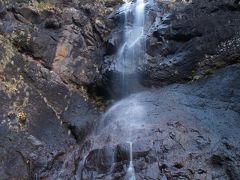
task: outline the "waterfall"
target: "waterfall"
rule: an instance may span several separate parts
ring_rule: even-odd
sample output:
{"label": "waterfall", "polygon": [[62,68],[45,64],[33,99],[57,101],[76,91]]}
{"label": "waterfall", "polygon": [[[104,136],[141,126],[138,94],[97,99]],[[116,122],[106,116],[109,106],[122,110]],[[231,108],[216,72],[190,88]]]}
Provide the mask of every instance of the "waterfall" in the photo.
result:
{"label": "waterfall", "polygon": [[[139,64],[144,60],[145,52],[145,34],[144,30],[145,22],[145,7],[146,3],[142,0],[138,0],[132,1],[124,0],[125,3],[120,7],[119,12],[121,12],[123,16],[123,26],[121,35],[122,40],[118,47],[118,50],[114,57],[114,64],[112,65],[118,73],[122,75],[122,85],[118,78],[115,83],[120,84],[124,87],[119,90],[124,93],[132,87],[136,86],[137,79],[134,79],[137,72],[137,68]],[[124,180],[136,180],[133,159],[133,150],[134,144],[136,137],[134,137],[134,130],[142,128],[141,124],[143,120],[145,109],[142,104],[136,101],[127,102],[128,106],[122,106],[123,102],[128,100],[123,99],[112,106],[108,110],[102,117],[95,130],[93,134],[94,136],[94,141],[92,147],[94,149],[99,148],[99,144],[102,142],[115,142],[125,143],[129,144],[129,161],[127,165],[127,171]],[[84,166],[85,158],[79,163],[79,173],[78,178],[81,177],[82,171],[82,167]],[[112,166],[114,166],[115,160],[115,154],[113,158],[111,153],[107,156],[112,162]],[[122,137],[115,136],[115,134],[107,134],[111,131],[117,131]],[[117,113],[119,109],[123,109],[121,114]],[[115,167],[111,167],[111,174]],[[133,74],[133,78],[128,79]],[[129,94],[129,92],[125,94]]]}
{"label": "waterfall", "polygon": [[[145,4],[144,0],[138,0],[134,3],[124,0],[125,4],[121,7],[124,13],[124,25],[123,42],[119,48],[116,58],[117,59],[116,68],[118,71],[122,73],[122,86],[131,84],[125,77],[126,74],[132,74],[136,73],[137,69],[139,63],[143,60],[145,52],[144,27],[145,19]],[[130,146],[129,150],[130,156],[128,168],[126,176],[127,180],[136,180],[135,173],[133,162],[133,155],[132,148],[133,144],[131,140],[132,132],[132,122],[134,122],[137,117],[139,112],[135,112],[133,106],[131,110],[131,116],[126,118],[129,124],[129,141],[130,139],[129,146]],[[130,27],[129,23],[131,16],[133,16],[133,21]],[[122,89],[125,90],[125,88]]]}
{"label": "waterfall", "polygon": [[132,146],[132,142],[129,142],[130,149],[129,152],[130,156],[129,165],[127,172],[127,175],[126,176],[128,180],[136,180],[134,167],[133,164],[133,159]]}
{"label": "waterfall", "polygon": [[[143,59],[145,45],[144,38],[144,24],[145,14],[144,12],[145,8],[145,4],[144,0],[138,0],[134,3],[125,0],[125,4],[122,6],[121,11],[123,11],[124,15],[123,36],[123,41],[119,48],[115,58],[116,58],[116,60],[115,69],[121,73],[122,73],[123,78],[126,74],[131,74],[136,73],[137,67],[138,65]],[[133,22],[129,23],[132,19],[133,19]]]}

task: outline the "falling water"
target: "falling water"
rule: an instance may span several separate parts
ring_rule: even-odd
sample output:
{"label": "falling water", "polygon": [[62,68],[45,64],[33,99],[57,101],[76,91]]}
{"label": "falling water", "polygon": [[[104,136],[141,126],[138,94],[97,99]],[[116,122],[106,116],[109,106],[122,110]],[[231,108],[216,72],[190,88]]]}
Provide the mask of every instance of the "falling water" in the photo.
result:
{"label": "falling water", "polygon": [[127,171],[127,175],[126,175],[129,180],[135,180],[136,179],[135,174],[135,172],[133,164],[133,159],[132,146],[132,142],[129,142],[130,150],[130,157],[129,166]]}
{"label": "falling water", "polygon": [[[121,10],[123,11],[124,15],[124,25],[123,42],[118,49],[118,53],[116,55],[116,62],[115,66],[116,70],[122,73],[123,77],[127,74],[132,74],[136,72],[138,64],[140,63],[143,58],[144,50],[145,46],[144,39],[144,23],[145,15],[144,11],[145,5],[144,0],[137,0],[136,3],[128,2],[130,1],[125,0],[125,4],[122,6]],[[132,25],[129,25],[129,21],[131,21],[132,17],[133,15],[133,20]],[[125,78],[124,81],[126,81]]]}
{"label": "falling water", "polygon": [[[135,79],[133,77],[133,81],[126,77],[137,74],[137,68],[140,63],[144,60],[145,50],[145,36],[144,32],[145,20],[145,4],[144,0],[136,0],[134,1],[124,0],[124,3],[120,9],[124,16],[123,33],[122,38],[123,40],[121,44],[119,45],[118,50],[115,56],[115,61],[114,67],[117,72],[122,75],[122,79],[123,81],[122,86],[127,86],[120,89],[125,92],[128,88],[137,85],[132,83]],[[126,173],[125,180],[136,180],[133,159],[133,143],[136,138],[133,133],[133,131],[142,127],[141,125],[144,115],[145,109],[142,104],[137,101],[129,101],[125,99],[125,100],[122,100],[111,107],[103,116],[96,128],[94,132],[94,136],[93,149],[101,147],[101,142],[128,143],[129,145],[129,162]],[[78,178],[81,177],[82,171],[82,167],[84,166],[85,158],[79,163],[79,173]],[[127,102],[128,106],[122,106],[126,100]],[[119,133],[108,134],[113,131],[118,131]],[[119,115],[119,109],[122,109],[122,113]],[[112,160],[113,164],[115,161],[114,156]],[[115,134],[121,134],[121,138]],[[112,158],[111,154],[108,156]]]}
{"label": "falling water", "polygon": [[[135,74],[139,63],[143,60],[145,51],[144,32],[145,9],[145,4],[144,0],[138,0],[134,3],[124,0],[125,4],[123,5],[122,9],[124,13],[124,29],[123,42],[119,49],[119,50],[116,56],[117,62],[115,66],[118,71],[122,73],[123,80],[122,84],[123,86],[131,84],[125,77],[126,74]],[[130,123],[129,131],[130,159],[128,168],[126,178],[130,180],[136,180],[135,173],[133,163],[133,157],[132,148],[133,144],[131,141],[132,128],[131,124],[138,116],[138,112],[134,112],[134,108],[132,108],[132,119],[127,118],[129,125]],[[133,21],[132,26],[129,26],[128,22],[133,14]],[[125,90],[124,86],[122,90]],[[133,8],[133,13],[132,11]]]}
{"label": "falling water", "polygon": [[76,180],[81,180],[82,178],[82,174],[86,159],[88,155],[89,154],[83,156],[83,157],[79,162],[77,171],[76,176],[75,175]]}

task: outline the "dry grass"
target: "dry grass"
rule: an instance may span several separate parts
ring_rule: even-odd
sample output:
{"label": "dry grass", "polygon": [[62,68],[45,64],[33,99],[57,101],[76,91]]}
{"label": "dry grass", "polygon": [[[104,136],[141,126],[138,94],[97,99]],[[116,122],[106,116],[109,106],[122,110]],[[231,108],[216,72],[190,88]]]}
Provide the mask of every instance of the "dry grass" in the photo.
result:
{"label": "dry grass", "polygon": [[34,1],[32,5],[35,9],[40,10],[46,10],[55,9],[56,8],[54,4],[55,3],[47,2],[40,2]]}

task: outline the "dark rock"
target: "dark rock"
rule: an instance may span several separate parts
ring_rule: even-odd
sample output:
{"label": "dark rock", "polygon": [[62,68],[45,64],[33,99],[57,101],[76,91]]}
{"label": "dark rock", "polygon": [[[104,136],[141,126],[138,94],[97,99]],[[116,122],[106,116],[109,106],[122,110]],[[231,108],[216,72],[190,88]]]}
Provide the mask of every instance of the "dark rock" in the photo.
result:
{"label": "dark rock", "polygon": [[[176,82],[181,82],[188,81],[197,77],[203,77],[207,75],[209,71],[219,69],[228,65],[234,64],[239,62],[239,49],[234,48],[239,46],[239,23],[240,12],[238,7],[234,1],[206,1],[196,0],[192,2],[179,1],[174,3],[166,2],[159,2],[155,1],[154,4],[147,5],[146,10],[147,15],[145,28],[146,30],[146,50],[145,61],[139,62],[138,73],[142,78],[141,83],[146,86],[151,86],[153,85],[160,86]],[[122,21],[118,20],[118,25],[106,42],[110,44],[107,51],[112,53],[113,46],[118,47],[121,43]],[[106,65],[102,68],[109,70],[102,73],[107,77],[104,79],[109,79],[107,71],[113,71],[112,74],[117,73],[115,69],[109,68],[114,63],[114,55],[107,53],[105,60]],[[122,18],[118,11],[111,17],[117,19]],[[132,20],[129,20],[128,24],[132,25]],[[228,49],[229,53],[223,49]]]}
{"label": "dark rock", "polygon": [[[72,178],[82,151],[83,145],[87,137],[94,127],[95,122],[99,119],[99,114],[94,104],[89,102],[88,94],[83,92],[81,85],[85,83],[93,83],[96,74],[91,75],[93,70],[97,70],[97,64],[96,59],[100,58],[95,56],[95,49],[101,42],[95,29],[88,34],[92,42],[98,42],[89,48],[86,43],[88,39],[82,36],[82,29],[72,23],[72,19],[71,14],[62,14],[57,10],[36,10],[23,2],[21,5],[17,4],[6,11],[3,9],[6,14],[0,24],[0,116],[0,150],[1,154],[0,171],[0,176],[4,179],[36,179],[40,178],[53,179],[59,178],[64,179],[68,179]],[[52,30],[44,27],[44,23],[53,17],[61,22],[61,28]],[[19,123],[17,117],[18,113],[23,113],[26,117],[26,123]],[[81,11],[70,7],[65,7],[62,12],[72,12],[73,15]],[[86,70],[86,74],[84,78],[81,75],[75,76],[78,72]],[[91,19],[87,19],[87,27],[93,27]],[[87,65],[82,61],[83,58],[86,62],[90,59]],[[60,174],[60,169],[64,169]]]}
{"label": "dark rock", "polygon": [[39,13],[35,10],[31,8],[25,7],[21,8],[14,8],[13,11],[17,14],[19,14],[28,21],[34,24],[40,24],[41,22],[41,17]]}
{"label": "dark rock", "polygon": [[124,2],[122,0],[118,0],[116,1],[106,1],[105,4],[106,7],[116,7],[116,6],[121,4]]}
{"label": "dark rock", "polygon": [[[167,84],[172,82],[188,80],[191,75],[192,77],[192,71],[198,71],[194,74],[204,74],[205,71],[214,67],[219,68],[225,65],[217,66],[218,62],[225,62],[222,64],[230,64],[238,62],[235,58],[226,55],[226,53],[219,53],[219,50],[222,49],[222,43],[228,42],[230,46],[235,39],[239,39],[238,31],[239,31],[237,24],[239,23],[236,17],[240,15],[238,11],[234,11],[230,8],[226,8],[234,5],[230,2],[226,3],[213,1],[212,2],[198,1],[193,1],[195,2],[184,5],[178,10],[169,11],[175,16],[172,15],[167,26],[164,20],[164,25],[160,24],[153,28],[154,29],[152,36],[157,38],[156,43],[150,42],[147,47],[149,47],[147,53],[152,57],[148,60],[147,67],[143,67],[142,71],[149,70],[145,77],[148,76],[150,81],[155,84],[166,82]],[[207,65],[203,66],[199,66],[198,62],[201,64],[207,60],[206,55],[218,57],[217,59],[213,60]],[[232,53],[239,57],[239,51],[236,50]],[[225,27],[224,24],[228,24],[232,27],[230,29]],[[221,9],[218,11],[213,11],[217,6]],[[165,43],[161,43],[163,39]]]}
{"label": "dark rock", "polygon": [[[89,3],[89,8],[96,11],[89,16],[87,16],[83,10],[78,8],[73,4],[66,3],[62,8],[61,2],[50,9],[40,9],[36,10],[36,7],[32,7],[24,3],[18,4],[12,8],[10,8],[7,14],[6,19],[0,26],[0,32],[12,37],[14,44],[18,49],[20,53],[26,54],[30,56],[41,64],[46,68],[52,70],[52,69],[59,74],[62,79],[70,84],[71,83],[87,86],[95,83],[95,79],[99,76],[98,70],[99,71],[104,52],[104,47],[101,47],[103,43],[103,37],[109,33],[110,29],[105,24],[110,23],[105,17],[107,12],[102,10],[105,6],[101,3]],[[82,7],[86,2],[81,2]]]}
{"label": "dark rock", "polygon": [[57,29],[61,28],[61,23],[58,19],[50,18],[48,19],[47,19],[45,23],[45,27],[51,29]]}
{"label": "dark rock", "polygon": [[88,19],[84,13],[80,11],[79,13],[75,13],[72,17],[72,19],[73,23],[80,27],[83,27],[84,25],[88,20]]}
{"label": "dark rock", "polygon": [[[26,73],[31,80],[32,80],[32,84],[37,88],[40,93],[41,91],[41,96],[44,97],[49,106],[53,107],[56,112],[56,113],[60,114],[64,112],[66,107],[69,105],[70,94],[71,94],[68,88],[65,84],[61,82],[61,80],[58,76],[58,75],[53,72],[49,72],[48,69],[45,68],[33,61],[29,63],[28,68],[25,69]],[[58,99],[58,101],[55,100]]]}
{"label": "dark rock", "polygon": [[2,8],[0,4],[0,19],[3,19],[6,15],[7,13],[5,8],[4,10],[3,6]]}
{"label": "dark rock", "polygon": [[[219,1],[197,0],[171,3],[167,1],[157,1],[146,6],[146,51],[145,58],[139,65],[137,74],[126,76],[134,88],[121,89],[120,80],[121,75],[112,68],[117,47],[121,44],[123,13],[118,10],[111,12],[121,1],[79,1],[76,5],[75,1],[58,1],[49,9],[37,9],[26,1],[18,1],[9,1],[5,8],[0,1],[0,70],[0,178],[5,179],[123,179],[127,177],[131,156],[136,179],[236,179],[240,176],[240,145],[239,138],[240,100],[239,90],[240,66],[231,64],[239,64],[239,0]],[[142,85],[161,85],[178,82],[193,80],[198,81],[183,85],[176,84],[157,90],[151,90],[133,95],[115,104],[100,119],[100,114],[96,106],[99,95],[109,99],[124,95],[122,91],[132,92],[145,89]],[[24,123],[19,123],[17,116],[21,113],[25,115]],[[131,27],[132,19],[128,23]],[[130,155],[130,141],[132,146]],[[229,66],[219,71],[217,70]]]}
{"label": "dark rock", "polygon": [[[234,65],[217,72],[214,76],[189,85],[174,85],[157,90],[145,92],[133,95],[115,104],[103,117],[98,133],[93,136],[94,148],[90,154],[99,154],[99,159],[93,155],[87,157],[89,163],[95,166],[90,167],[86,165],[83,171],[86,179],[91,177],[103,179],[108,177],[110,173],[112,178],[117,174],[122,174],[121,178],[125,178],[129,164],[130,151],[128,141],[133,141],[133,146],[132,153],[136,179],[142,179],[143,177],[175,179],[183,178],[184,179],[210,178],[235,179],[239,176],[239,151],[240,147],[239,136],[239,121],[240,117],[239,110],[239,92],[240,84],[236,82],[240,75],[240,65]],[[113,167],[121,164],[127,168],[119,168],[112,171]],[[230,144],[232,148],[223,145],[226,141]],[[105,171],[97,169],[101,165]]]}
{"label": "dark rock", "polygon": [[85,164],[88,169],[92,169],[94,168],[97,172],[104,173],[108,173],[106,172],[110,171],[111,167],[114,162],[114,156],[115,153],[113,148],[103,148],[105,149],[101,149],[93,151],[89,154],[86,160]]}
{"label": "dark rock", "polygon": [[63,114],[63,123],[66,123],[77,141],[79,142],[83,142],[83,141],[89,133],[90,134],[93,129],[96,122],[98,120],[99,114],[95,108],[93,104],[91,104],[79,94],[76,92],[72,92],[72,94],[68,102],[68,105]]}

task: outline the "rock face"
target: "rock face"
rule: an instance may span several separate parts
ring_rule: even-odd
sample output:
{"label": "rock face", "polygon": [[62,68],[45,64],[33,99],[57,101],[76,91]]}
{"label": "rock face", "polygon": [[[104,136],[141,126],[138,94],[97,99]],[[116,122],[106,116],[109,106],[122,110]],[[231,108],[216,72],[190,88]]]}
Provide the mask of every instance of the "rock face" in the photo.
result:
{"label": "rock face", "polygon": [[[216,70],[225,66],[239,62],[240,27],[240,6],[238,2],[233,0],[225,1],[200,0],[184,1],[179,0],[175,2],[169,1],[148,1],[146,8],[146,23],[145,27],[146,37],[146,50],[145,61],[139,63],[138,69],[141,76],[143,86],[160,86],[176,82],[181,82],[188,81],[192,79],[198,79],[206,75],[212,74]],[[121,12],[117,11],[112,16],[119,24],[109,37],[107,43],[109,43],[109,52],[112,52],[113,47],[117,47],[121,44],[122,20],[123,16]],[[110,74],[118,73],[113,69],[109,68],[109,62],[114,62],[115,56],[110,53],[105,58],[106,65],[105,67],[107,83],[112,84]],[[128,22],[131,27],[131,20]]]}
{"label": "rock face", "polygon": [[[0,179],[55,179],[55,172],[58,178],[67,179],[74,175],[75,162],[80,157],[79,143],[83,142],[92,129],[99,116],[99,110],[94,99],[90,99],[91,95],[87,94],[87,87],[94,82],[95,77],[99,74],[98,70],[102,57],[103,39],[110,31],[112,23],[105,18],[117,4],[109,4],[107,8],[104,3],[99,1],[83,1],[79,3],[58,1],[56,5],[50,1],[37,3],[37,1],[30,3],[26,1],[13,1],[0,1],[0,136]],[[64,174],[60,173],[62,166],[70,169]],[[73,160],[66,165],[61,163],[70,159]],[[75,153],[76,148],[79,152]]]}
{"label": "rock face", "polygon": [[[101,58],[101,46],[103,39],[111,30],[104,25],[111,22],[104,19],[108,10],[106,7],[99,3],[95,2],[87,3],[88,2],[79,4],[79,7],[64,5],[67,7],[60,7],[65,4],[50,4],[46,3],[41,6],[40,5],[26,6],[13,6],[5,10],[6,14],[2,19],[0,30],[1,34],[8,36],[13,40],[16,47],[22,53],[30,56],[37,62],[41,63],[45,68],[53,70],[65,81],[75,83],[78,85],[88,85],[94,82],[95,77],[98,76],[98,70]],[[105,12],[100,12],[100,11],[105,8]]]}
{"label": "rock face", "polygon": [[240,83],[236,81],[240,78],[240,65],[229,67],[217,72],[215,76],[200,81],[196,83],[185,85],[173,85],[159,90],[155,90],[132,95],[128,98],[119,102],[111,108],[105,115],[99,125],[100,129],[93,138],[94,149],[89,154],[86,159],[82,173],[82,179],[122,179],[126,178],[127,171],[129,164],[130,151],[129,140],[133,143],[132,157],[136,175],[136,179],[238,179],[240,170],[240,143],[239,139],[240,117],[240,100],[239,95]]}
{"label": "rock face", "polygon": [[208,74],[217,69],[233,63],[239,62],[239,48],[235,48],[239,46],[239,28],[240,6],[234,1],[205,1],[195,0],[190,3],[186,3],[172,11],[169,16],[165,15],[160,17],[162,20],[160,25],[153,27],[153,34],[150,35],[148,48],[147,52],[150,56],[147,65],[147,75],[151,80],[176,82],[180,80],[189,79],[189,76],[203,76],[204,74]]}
{"label": "rock face", "polygon": [[[0,179],[6,180],[11,179],[126,179],[130,157],[129,141],[133,143],[132,155],[136,179],[238,179],[240,170],[239,114],[240,110],[239,78],[240,74],[239,59],[239,20],[240,13],[238,1],[193,0],[192,3],[179,1],[174,2],[157,0],[146,6],[148,16],[146,27],[146,59],[138,66],[139,74],[127,77],[132,79],[136,92],[143,88],[147,91],[132,96],[117,103],[101,117],[101,112],[107,104],[105,98],[118,98],[112,88],[114,76],[120,77],[117,72],[110,68],[113,63],[117,46],[120,42],[122,15],[118,10],[121,0],[94,0],[90,1],[84,0],[37,1],[11,0],[0,2]],[[152,85],[160,86],[177,82],[192,82],[184,85],[176,84],[156,90],[146,88]],[[135,80],[140,77],[140,84]]]}

